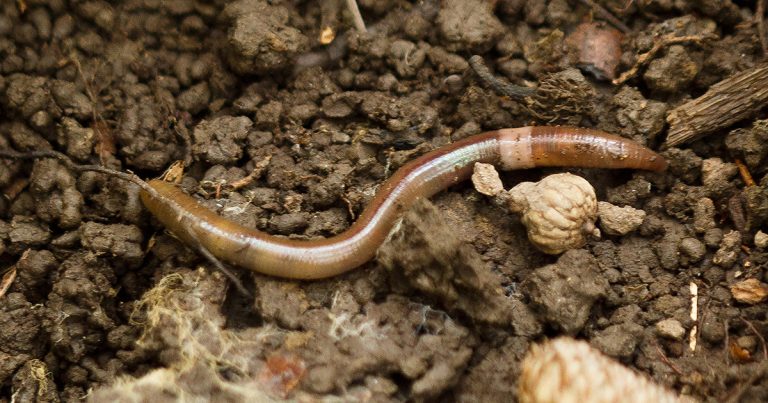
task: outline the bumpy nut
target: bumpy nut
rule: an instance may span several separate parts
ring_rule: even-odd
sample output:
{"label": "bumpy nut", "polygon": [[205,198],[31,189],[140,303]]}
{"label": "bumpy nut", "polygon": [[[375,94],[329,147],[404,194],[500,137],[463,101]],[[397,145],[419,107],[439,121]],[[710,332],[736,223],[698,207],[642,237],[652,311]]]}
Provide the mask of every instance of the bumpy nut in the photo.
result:
{"label": "bumpy nut", "polygon": [[540,345],[533,346],[523,361],[521,374],[518,383],[518,400],[523,403],[576,402],[595,402],[599,403],[616,402],[693,402],[690,397],[680,396],[604,355],[585,342],[567,338],[560,338]]}
{"label": "bumpy nut", "polygon": [[507,193],[509,208],[514,212],[522,213],[522,222],[526,227],[529,240],[541,251],[550,254],[558,254],[568,250],[582,247],[587,243],[587,236],[599,237],[600,232],[594,225],[597,215],[598,208],[594,189],[584,178],[567,173],[549,175],[537,183],[524,182],[517,185]]}

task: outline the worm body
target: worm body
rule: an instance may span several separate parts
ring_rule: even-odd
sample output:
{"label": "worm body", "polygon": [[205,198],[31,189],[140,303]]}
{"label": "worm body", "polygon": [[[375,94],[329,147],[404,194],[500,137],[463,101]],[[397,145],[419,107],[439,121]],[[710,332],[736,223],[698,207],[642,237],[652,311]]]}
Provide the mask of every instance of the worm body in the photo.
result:
{"label": "worm body", "polygon": [[577,128],[540,126],[498,130],[475,135],[427,153],[403,166],[382,184],[373,199],[363,211],[357,221],[341,234],[321,240],[293,240],[275,236],[234,223],[199,205],[197,201],[170,183],[154,179],[148,183],[159,194],[154,196],[142,190],[141,199],[145,206],[173,233],[188,244],[202,246],[220,259],[235,265],[273,276],[297,279],[320,279],[340,274],[361,265],[371,259],[386,238],[401,214],[420,198],[427,198],[448,187],[470,177],[475,162],[491,163],[507,170],[549,166],[563,166],[601,168],[626,168],[663,171],[667,164],[663,157],[644,147],[621,137],[595,130]]}

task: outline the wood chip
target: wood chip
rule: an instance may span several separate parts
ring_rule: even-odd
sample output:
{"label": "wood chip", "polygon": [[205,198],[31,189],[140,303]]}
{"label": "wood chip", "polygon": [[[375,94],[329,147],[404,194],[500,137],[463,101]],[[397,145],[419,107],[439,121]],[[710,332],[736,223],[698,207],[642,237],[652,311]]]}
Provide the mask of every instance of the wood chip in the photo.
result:
{"label": "wood chip", "polygon": [[15,265],[3,275],[0,281],[0,298],[2,298],[6,293],[15,279],[17,271]]}
{"label": "wood chip", "polygon": [[768,104],[768,62],[736,74],[714,85],[703,95],[676,108],[669,113],[666,119],[670,126],[669,132],[664,148],[673,147],[730,126],[755,115]]}
{"label": "wood chip", "polygon": [[[17,267],[18,266],[14,265],[7,270],[2,276],[0,280],[0,299],[5,295],[12,284],[16,277],[17,271]],[[22,255],[19,260],[19,262],[26,260],[28,258],[30,251],[28,248]]]}

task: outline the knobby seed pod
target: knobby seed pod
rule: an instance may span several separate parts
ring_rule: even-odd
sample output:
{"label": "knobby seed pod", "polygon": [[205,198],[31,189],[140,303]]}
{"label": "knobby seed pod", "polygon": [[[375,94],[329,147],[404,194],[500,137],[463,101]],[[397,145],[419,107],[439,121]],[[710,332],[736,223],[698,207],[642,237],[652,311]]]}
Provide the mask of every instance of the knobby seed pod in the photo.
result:
{"label": "knobby seed pod", "polygon": [[541,251],[551,254],[558,254],[571,249],[579,248],[585,245],[589,236],[600,237],[600,232],[595,226],[598,209],[597,199],[593,187],[583,178],[567,173],[549,175],[537,183],[523,182],[514,187],[507,193],[509,209],[522,214],[522,222],[526,227],[529,240]]}

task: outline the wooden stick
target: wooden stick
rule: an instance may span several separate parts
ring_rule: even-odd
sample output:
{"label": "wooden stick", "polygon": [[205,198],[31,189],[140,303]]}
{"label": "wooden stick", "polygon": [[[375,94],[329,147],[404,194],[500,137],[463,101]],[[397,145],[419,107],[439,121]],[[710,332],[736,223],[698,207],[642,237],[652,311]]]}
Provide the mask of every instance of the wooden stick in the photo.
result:
{"label": "wooden stick", "polygon": [[644,53],[639,55],[634,65],[627,71],[621,74],[622,75],[611,82],[615,85],[620,85],[631,79],[639,72],[640,68],[646,64],[650,63],[658,52],[668,46],[684,43],[690,43],[701,44],[704,40],[713,39],[713,36],[707,36],[691,35],[678,37],[673,34],[668,34],[655,41],[651,49]]}
{"label": "wooden stick", "polygon": [[740,72],[712,86],[705,94],[674,109],[667,115],[666,119],[670,127],[664,148],[673,147],[721,129],[726,128],[739,121],[752,117],[768,104],[768,63],[763,63],[751,69]]}
{"label": "wooden stick", "polygon": [[357,4],[356,0],[347,0],[346,2],[347,6],[353,17],[353,21],[356,28],[359,32],[363,33],[367,31],[364,21],[359,10],[358,4]]}
{"label": "wooden stick", "polygon": [[619,19],[612,14],[605,8],[593,0],[581,0],[581,2],[591,8],[596,14],[610,23],[625,34],[631,33],[631,29]]}
{"label": "wooden stick", "polygon": [[756,186],[756,183],[749,170],[745,163],[740,160],[737,157],[734,161],[738,169],[744,183],[746,187],[752,186]]}

